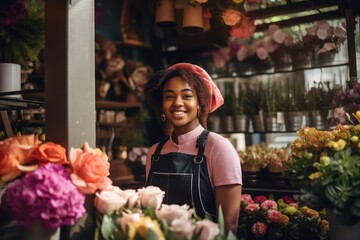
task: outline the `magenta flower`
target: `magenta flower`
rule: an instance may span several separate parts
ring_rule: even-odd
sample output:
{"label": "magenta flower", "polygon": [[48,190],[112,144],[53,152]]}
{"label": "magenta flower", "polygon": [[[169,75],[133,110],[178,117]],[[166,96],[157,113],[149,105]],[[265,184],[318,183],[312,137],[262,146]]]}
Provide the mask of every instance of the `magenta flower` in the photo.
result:
{"label": "magenta flower", "polygon": [[26,227],[38,220],[46,227],[50,228],[54,228],[66,225],[72,225],[84,214],[85,210],[84,206],[85,196],[72,183],[70,179],[70,175],[66,168],[60,165],[49,163],[39,168],[33,172],[26,174],[24,177],[9,184],[2,198],[1,208],[9,212],[14,219],[22,226]]}
{"label": "magenta flower", "polygon": [[10,25],[19,20],[27,16],[27,12],[25,6],[25,0],[2,0],[0,3],[0,28]]}

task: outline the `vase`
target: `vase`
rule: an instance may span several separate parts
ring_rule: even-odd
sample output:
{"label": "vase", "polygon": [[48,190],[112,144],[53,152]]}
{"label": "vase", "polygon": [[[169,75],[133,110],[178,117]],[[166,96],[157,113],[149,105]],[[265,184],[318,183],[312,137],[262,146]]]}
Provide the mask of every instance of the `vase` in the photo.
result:
{"label": "vase", "polygon": [[[0,63],[0,92],[5,92],[20,91],[21,89],[21,67],[19,64],[7,63]],[[10,95],[6,97],[17,98],[21,96],[17,94],[18,95]]]}
{"label": "vase", "polygon": [[332,210],[329,210],[328,213],[329,226],[330,234],[330,240],[351,240],[360,239],[360,221],[354,224],[350,225],[344,225],[339,222],[338,221],[335,216],[335,215]]}
{"label": "vase", "polygon": [[24,234],[23,239],[26,240],[59,240],[60,238],[60,227],[54,228],[48,228],[44,227],[40,221],[35,221],[34,223],[25,229],[24,230]]}

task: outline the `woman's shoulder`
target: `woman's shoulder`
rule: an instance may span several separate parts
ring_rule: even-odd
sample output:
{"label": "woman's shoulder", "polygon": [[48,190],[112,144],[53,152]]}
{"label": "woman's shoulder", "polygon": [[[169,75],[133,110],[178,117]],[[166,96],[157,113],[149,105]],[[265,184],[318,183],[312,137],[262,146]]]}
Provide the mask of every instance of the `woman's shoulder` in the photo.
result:
{"label": "woman's shoulder", "polygon": [[232,143],[227,138],[222,135],[215,132],[211,132],[211,130],[208,137],[208,143],[211,143],[212,145],[221,147],[222,146],[232,146]]}

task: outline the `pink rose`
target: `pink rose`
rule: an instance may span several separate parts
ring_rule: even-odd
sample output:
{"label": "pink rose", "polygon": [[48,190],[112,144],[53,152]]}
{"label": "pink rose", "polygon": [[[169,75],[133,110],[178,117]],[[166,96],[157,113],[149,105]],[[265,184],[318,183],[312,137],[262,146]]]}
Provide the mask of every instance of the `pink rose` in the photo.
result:
{"label": "pink rose", "polygon": [[281,29],[277,30],[276,30],[273,35],[272,39],[276,42],[280,44],[281,44],[285,41],[286,35],[285,33],[281,31]]}
{"label": "pink rose", "polygon": [[267,197],[262,195],[261,195],[254,197],[254,202],[262,204],[260,203],[263,203],[266,199],[267,201]]}
{"label": "pink rose", "polygon": [[347,34],[345,30],[341,27],[335,27],[334,32],[333,32],[335,36],[340,38],[345,39],[347,38]]}
{"label": "pink rose", "polygon": [[241,202],[245,202],[243,203],[248,204],[253,203],[253,202],[252,198],[250,194],[242,194],[241,197]]}
{"label": "pink rose", "polygon": [[119,195],[118,192],[121,191],[120,189],[115,187],[113,189],[112,187],[104,190],[95,194],[94,205],[95,207],[100,213],[105,214],[110,214],[117,210],[121,208],[126,204],[127,200]]}
{"label": "pink rose", "polygon": [[176,219],[182,219],[187,220],[191,219],[192,214],[194,210],[189,209],[189,206],[185,204],[180,206],[181,205],[171,204],[173,205],[162,204],[160,209],[155,210],[155,213],[158,218],[162,220],[165,220],[168,224],[169,225]]}
{"label": "pink rose", "polygon": [[169,227],[169,230],[176,235],[176,239],[192,239],[193,233],[195,229],[195,225],[193,223],[191,219],[174,219]]}
{"label": "pink rose", "polygon": [[146,208],[148,207],[152,209],[159,209],[162,203],[165,194],[166,193],[159,188],[154,186],[147,186],[147,187],[139,189],[138,191],[140,195],[140,203],[142,207]]}
{"label": "pink rose", "polygon": [[273,222],[278,222],[280,220],[281,212],[277,210],[274,210],[270,209],[269,211],[268,209],[267,216],[268,220],[272,221]]}
{"label": "pink rose", "polygon": [[236,54],[236,58],[240,61],[241,61],[245,60],[248,55],[248,51],[249,51],[247,46],[243,45],[239,48],[239,49]]}
{"label": "pink rose", "polygon": [[229,26],[233,26],[239,23],[241,19],[241,12],[237,10],[233,9],[226,9],[222,14],[222,18],[225,24]]}
{"label": "pink rose", "polygon": [[258,203],[252,203],[248,204],[245,208],[245,212],[248,212],[246,213],[251,214],[259,210],[260,208],[260,207]]}
{"label": "pink rose", "polygon": [[255,222],[257,223],[253,224],[251,229],[253,233],[256,237],[261,237],[265,235],[267,228],[267,227],[264,223],[260,222]]}
{"label": "pink rose", "polygon": [[117,222],[120,226],[123,232],[126,232],[127,227],[126,226],[133,224],[131,223],[139,222],[141,219],[141,214],[139,213],[132,213],[130,214],[123,212],[121,217],[117,220]]}
{"label": "pink rose", "polygon": [[196,224],[195,233],[200,233],[199,240],[204,240],[215,239],[215,238],[219,233],[219,231],[218,224],[215,223],[207,219],[203,219],[205,220],[197,221]]}
{"label": "pink rose", "polygon": [[267,200],[263,202],[263,204],[262,202],[260,206],[263,211],[266,211],[270,209],[277,209],[277,203],[275,201],[271,200]]}
{"label": "pink rose", "polygon": [[139,193],[135,191],[137,190],[131,189],[128,189],[121,191],[118,193],[122,198],[126,199],[127,202],[126,207],[130,209],[134,208],[138,203],[139,197]]}

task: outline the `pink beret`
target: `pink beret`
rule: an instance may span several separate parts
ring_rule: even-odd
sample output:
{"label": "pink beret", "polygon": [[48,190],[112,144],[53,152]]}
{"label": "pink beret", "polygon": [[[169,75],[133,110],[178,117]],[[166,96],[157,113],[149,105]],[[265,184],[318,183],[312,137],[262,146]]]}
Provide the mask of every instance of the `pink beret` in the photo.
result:
{"label": "pink beret", "polygon": [[196,65],[188,63],[178,63],[169,67],[170,70],[172,70],[180,68],[191,72],[196,75],[201,79],[203,80],[203,83],[207,90],[210,96],[209,111],[213,112],[222,105],[223,105],[224,101],[224,100],[221,93],[219,89],[207,72],[202,68]]}

